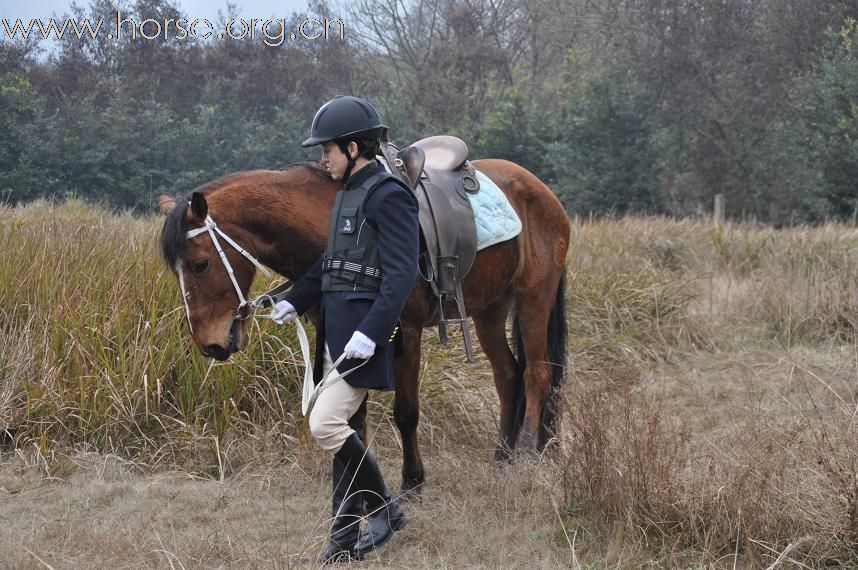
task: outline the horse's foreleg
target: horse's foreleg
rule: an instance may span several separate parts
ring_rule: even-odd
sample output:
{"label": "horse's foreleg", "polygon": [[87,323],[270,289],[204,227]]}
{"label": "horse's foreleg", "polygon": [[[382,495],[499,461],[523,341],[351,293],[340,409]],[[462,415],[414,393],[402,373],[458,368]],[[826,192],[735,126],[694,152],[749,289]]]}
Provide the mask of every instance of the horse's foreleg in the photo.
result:
{"label": "horse's foreleg", "polygon": [[522,385],[517,375],[517,363],[509,347],[506,336],[505,327],[506,321],[511,305],[511,300],[496,303],[473,315],[473,320],[479,341],[491,364],[495,386],[499,398],[500,410],[499,441],[495,453],[495,461],[507,461],[515,444],[520,424],[516,419],[517,401],[521,396]]}
{"label": "horse's foreleg", "polygon": [[394,418],[402,439],[403,452],[402,485],[403,494],[418,492],[425,480],[424,467],[419,451],[417,437],[417,429],[419,418],[419,374],[422,328],[404,327],[400,330],[404,336],[404,355],[394,361],[395,388],[394,411]]}

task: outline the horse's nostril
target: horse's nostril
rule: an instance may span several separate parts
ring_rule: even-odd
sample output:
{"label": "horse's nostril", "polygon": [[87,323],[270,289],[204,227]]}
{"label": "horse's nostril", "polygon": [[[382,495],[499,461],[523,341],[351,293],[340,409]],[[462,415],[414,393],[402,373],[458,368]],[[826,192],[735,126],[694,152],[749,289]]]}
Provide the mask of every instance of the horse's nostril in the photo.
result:
{"label": "horse's nostril", "polygon": [[214,358],[221,361],[228,359],[230,353],[226,349],[219,345],[215,344],[209,344],[211,345],[206,345],[202,351],[205,356]]}

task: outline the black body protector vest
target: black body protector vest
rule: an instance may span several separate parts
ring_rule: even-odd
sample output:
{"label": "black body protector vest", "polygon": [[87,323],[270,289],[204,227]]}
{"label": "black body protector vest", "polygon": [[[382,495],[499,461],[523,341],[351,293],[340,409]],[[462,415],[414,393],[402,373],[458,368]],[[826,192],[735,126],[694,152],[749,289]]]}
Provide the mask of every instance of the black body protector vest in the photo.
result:
{"label": "black body protector vest", "polygon": [[322,292],[343,291],[378,292],[384,274],[381,268],[378,247],[378,232],[366,219],[365,204],[374,189],[389,179],[399,183],[395,177],[387,172],[381,172],[368,177],[356,188],[338,191],[331,213],[327,243],[323,263]]}

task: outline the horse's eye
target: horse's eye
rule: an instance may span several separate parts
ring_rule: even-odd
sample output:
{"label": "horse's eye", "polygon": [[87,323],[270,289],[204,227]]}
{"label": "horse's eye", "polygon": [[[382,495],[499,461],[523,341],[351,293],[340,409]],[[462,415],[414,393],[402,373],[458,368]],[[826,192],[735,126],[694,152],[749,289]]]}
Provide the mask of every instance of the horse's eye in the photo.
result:
{"label": "horse's eye", "polygon": [[209,264],[208,260],[205,260],[194,264],[192,271],[196,274],[199,274],[203,272],[208,268]]}

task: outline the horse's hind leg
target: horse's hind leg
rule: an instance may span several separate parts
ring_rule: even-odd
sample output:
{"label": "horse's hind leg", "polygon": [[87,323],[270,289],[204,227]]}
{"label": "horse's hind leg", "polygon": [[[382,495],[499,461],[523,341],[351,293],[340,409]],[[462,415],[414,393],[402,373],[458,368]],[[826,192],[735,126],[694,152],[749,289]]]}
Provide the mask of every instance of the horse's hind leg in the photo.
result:
{"label": "horse's hind leg", "polygon": [[394,361],[395,392],[394,405],[394,418],[402,439],[403,452],[402,485],[403,493],[418,492],[425,480],[424,469],[417,442],[417,429],[419,418],[419,374],[422,328],[403,327],[404,355]]}
{"label": "horse's hind leg", "polygon": [[518,321],[518,330],[523,344],[525,365],[523,376],[525,395],[525,406],[519,447],[528,451],[536,451],[538,443],[543,411],[548,400],[552,375],[552,371],[548,353],[548,323],[555,301],[560,278],[559,273],[556,278],[548,279],[540,286],[517,291],[516,300],[516,317]]}
{"label": "horse's hind leg", "polygon": [[505,325],[512,303],[511,297],[493,304],[473,315],[473,320],[479,341],[491,364],[494,380],[500,403],[500,432],[498,446],[495,452],[495,461],[507,461],[517,438],[520,424],[516,419],[517,409],[516,403],[522,386],[517,373],[518,368],[516,360],[511,351],[506,336]]}

